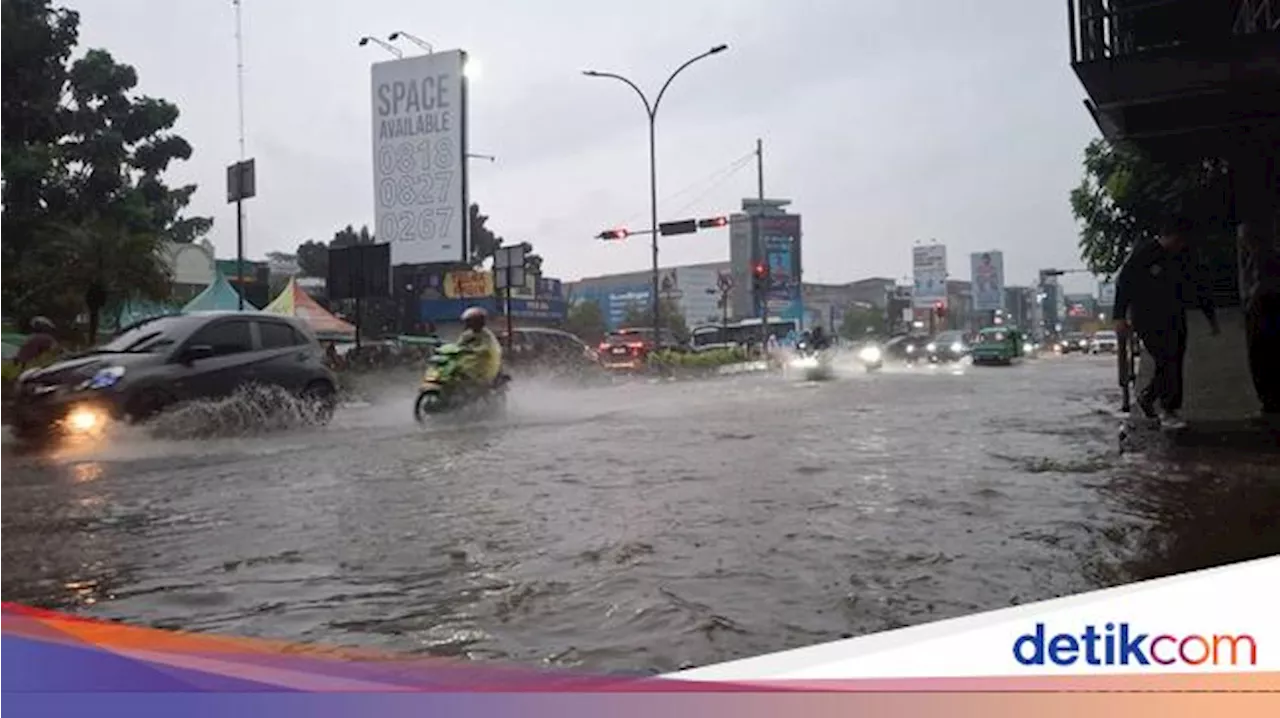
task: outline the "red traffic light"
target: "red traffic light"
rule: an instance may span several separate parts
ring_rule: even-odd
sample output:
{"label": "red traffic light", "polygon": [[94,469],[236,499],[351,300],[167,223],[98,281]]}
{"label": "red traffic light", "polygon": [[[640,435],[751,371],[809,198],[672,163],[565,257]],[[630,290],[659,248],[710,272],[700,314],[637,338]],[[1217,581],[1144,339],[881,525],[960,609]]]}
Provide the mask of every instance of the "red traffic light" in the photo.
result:
{"label": "red traffic light", "polygon": [[624,239],[629,235],[629,231],[624,228],[618,228],[614,229],[606,230],[597,235],[597,238],[603,240],[620,240]]}
{"label": "red traffic light", "polygon": [[699,219],[697,225],[699,229],[720,228],[727,226],[729,222],[727,217],[723,216],[718,216],[716,217]]}
{"label": "red traffic light", "polygon": [[756,262],[753,266],[752,271],[754,276],[758,279],[763,279],[767,274],[768,269],[764,262]]}

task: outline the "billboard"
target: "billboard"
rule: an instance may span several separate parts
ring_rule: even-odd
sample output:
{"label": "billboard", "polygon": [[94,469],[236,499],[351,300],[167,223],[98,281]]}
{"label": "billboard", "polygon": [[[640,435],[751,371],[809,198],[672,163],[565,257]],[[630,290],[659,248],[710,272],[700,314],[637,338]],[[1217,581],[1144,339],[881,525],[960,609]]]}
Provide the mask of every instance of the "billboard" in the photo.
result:
{"label": "billboard", "polygon": [[1098,285],[1098,303],[1100,307],[1104,307],[1110,309],[1115,304],[1115,295],[1116,291],[1114,282],[1100,282]]}
{"label": "billboard", "polygon": [[974,310],[983,312],[1001,310],[1005,309],[1005,297],[1003,275],[1003,257],[1000,251],[977,252],[971,255],[971,284]]}
{"label": "billboard", "polygon": [[372,143],[376,237],[391,244],[392,265],[458,262],[466,260],[468,219],[465,176],[466,134],[466,90],[463,69],[466,57],[464,51],[456,50],[382,62],[372,65]]}
{"label": "billboard", "polygon": [[763,216],[758,219],[763,250],[763,261],[767,263],[769,270],[769,285],[766,294],[769,316],[802,323],[804,319],[804,307],[802,297],[800,254],[800,217],[796,215]]}
{"label": "billboard", "polygon": [[945,245],[933,244],[913,247],[913,306],[917,308],[932,307],[936,302],[947,302],[947,288],[946,284],[947,274]]}

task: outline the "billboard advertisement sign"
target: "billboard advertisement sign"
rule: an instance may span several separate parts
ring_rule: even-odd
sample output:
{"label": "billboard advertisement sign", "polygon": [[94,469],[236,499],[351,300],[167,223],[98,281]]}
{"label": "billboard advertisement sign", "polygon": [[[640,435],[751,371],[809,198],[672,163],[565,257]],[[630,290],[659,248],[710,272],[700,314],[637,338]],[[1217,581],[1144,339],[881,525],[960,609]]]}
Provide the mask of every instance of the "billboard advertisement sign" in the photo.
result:
{"label": "billboard advertisement sign", "polygon": [[912,295],[914,306],[918,308],[931,307],[938,302],[946,302],[947,298],[946,280],[947,276],[946,253],[945,245],[933,244],[913,247],[913,275],[914,283]]}
{"label": "billboard advertisement sign", "polygon": [[391,243],[392,265],[458,262],[467,260],[467,201],[465,187],[466,124],[465,52],[457,50],[375,63],[372,67],[372,148],[374,177],[376,234],[379,240]]}
{"label": "billboard advertisement sign", "polygon": [[469,270],[452,271],[445,274],[443,289],[444,296],[450,299],[490,297],[494,296],[494,288],[493,277],[491,273]]}
{"label": "billboard advertisement sign", "polygon": [[1115,295],[1116,291],[1114,282],[1100,282],[1098,286],[1098,302],[1099,306],[1109,308],[1115,305]]}
{"label": "billboard advertisement sign", "polygon": [[1003,310],[1005,296],[1003,276],[1003,257],[1000,251],[977,252],[971,255],[971,274],[973,309],[981,312]]}
{"label": "billboard advertisement sign", "polygon": [[773,216],[759,217],[760,232],[764,253],[763,259],[769,267],[769,285],[766,298],[770,316],[803,323],[804,315],[801,281],[800,252],[800,217],[796,215]]}

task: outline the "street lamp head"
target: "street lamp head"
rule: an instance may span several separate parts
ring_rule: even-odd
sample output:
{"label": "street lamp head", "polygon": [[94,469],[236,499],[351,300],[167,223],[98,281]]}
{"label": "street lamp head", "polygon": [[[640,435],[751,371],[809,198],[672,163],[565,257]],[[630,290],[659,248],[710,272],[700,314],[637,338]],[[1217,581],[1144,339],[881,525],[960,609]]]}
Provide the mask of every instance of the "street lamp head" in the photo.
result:
{"label": "street lamp head", "polygon": [[584,75],[593,77],[601,75],[598,71],[592,70],[583,70],[582,73]]}
{"label": "street lamp head", "polygon": [[728,49],[728,44],[721,44],[710,49],[709,54],[716,54]]}
{"label": "street lamp head", "polygon": [[358,45],[362,47],[367,45],[373,39],[368,36],[364,36],[359,39]]}
{"label": "street lamp head", "polygon": [[396,41],[401,35],[399,31],[391,33],[388,37],[388,41]]}

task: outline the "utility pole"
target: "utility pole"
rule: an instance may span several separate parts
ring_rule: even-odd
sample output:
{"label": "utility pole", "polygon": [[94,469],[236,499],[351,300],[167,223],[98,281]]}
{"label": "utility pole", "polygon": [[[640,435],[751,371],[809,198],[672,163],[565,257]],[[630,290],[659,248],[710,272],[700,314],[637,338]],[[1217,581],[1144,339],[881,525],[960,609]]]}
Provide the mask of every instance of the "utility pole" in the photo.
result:
{"label": "utility pole", "polygon": [[[235,8],[236,31],[235,36],[236,47],[238,124],[239,162],[242,168],[246,158],[245,139],[243,43],[242,32],[242,13],[241,0],[233,0]],[[237,271],[238,309],[243,311],[245,286],[244,269],[244,236],[243,191],[238,193],[235,202],[237,218],[236,228],[237,244]],[[237,170],[242,173],[243,169]]]}
{"label": "utility pole", "polygon": [[771,269],[761,229],[761,214],[764,209],[764,203],[765,197],[762,140],[758,138],[756,143],[758,204],[756,211],[753,216],[753,225],[754,241],[759,252],[760,260],[765,268],[763,294],[760,299],[761,305],[762,337],[762,355],[767,355],[768,341],[770,334],[768,323],[769,303],[769,296],[772,286]]}

